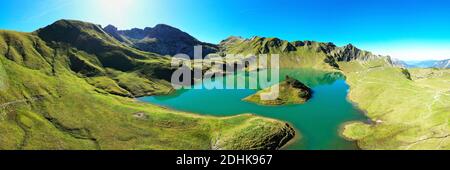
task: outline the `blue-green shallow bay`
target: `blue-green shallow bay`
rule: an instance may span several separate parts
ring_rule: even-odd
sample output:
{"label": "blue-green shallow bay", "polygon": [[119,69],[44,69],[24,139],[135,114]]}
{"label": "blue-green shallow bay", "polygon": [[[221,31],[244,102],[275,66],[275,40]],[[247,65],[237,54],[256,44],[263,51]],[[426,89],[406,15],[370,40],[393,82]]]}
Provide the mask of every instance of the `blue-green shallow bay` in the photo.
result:
{"label": "blue-green shallow bay", "polygon": [[[296,150],[353,149],[357,149],[355,144],[342,138],[339,134],[339,130],[342,124],[349,121],[360,120],[366,120],[365,115],[347,100],[348,86],[345,82],[344,77],[337,73],[329,73],[307,69],[286,70],[280,70],[280,78],[284,78],[286,74],[295,78],[313,88],[313,98],[306,103],[301,105],[271,106],[264,106],[242,101],[242,99],[256,92],[258,90],[246,89],[216,89],[212,90],[200,89],[179,90],[175,93],[167,96],[152,96],[139,98],[140,100],[182,111],[191,112],[210,115],[223,116],[235,115],[245,113],[252,113],[289,122],[301,135],[301,139],[292,142],[285,148]],[[209,83],[221,83],[223,78],[216,78],[215,81],[206,81]],[[247,77],[243,74],[237,74],[239,78]],[[203,85],[197,84],[196,88]]]}

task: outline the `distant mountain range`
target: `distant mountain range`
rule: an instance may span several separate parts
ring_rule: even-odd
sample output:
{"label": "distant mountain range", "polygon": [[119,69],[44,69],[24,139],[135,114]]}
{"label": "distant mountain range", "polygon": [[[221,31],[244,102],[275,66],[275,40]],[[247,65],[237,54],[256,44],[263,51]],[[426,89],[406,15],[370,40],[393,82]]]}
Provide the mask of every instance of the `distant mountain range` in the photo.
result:
{"label": "distant mountain range", "polygon": [[408,68],[450,68],[450,59],[445,59],[447,60],[424,60],[410,61],[394,60],[394,62],[396,65]]}
{"label": "distant mountain range", "polygon": [[450,59],[445,59],[447,60],[442,60],[434,63],[433,67],[440,68],[450,68]]}

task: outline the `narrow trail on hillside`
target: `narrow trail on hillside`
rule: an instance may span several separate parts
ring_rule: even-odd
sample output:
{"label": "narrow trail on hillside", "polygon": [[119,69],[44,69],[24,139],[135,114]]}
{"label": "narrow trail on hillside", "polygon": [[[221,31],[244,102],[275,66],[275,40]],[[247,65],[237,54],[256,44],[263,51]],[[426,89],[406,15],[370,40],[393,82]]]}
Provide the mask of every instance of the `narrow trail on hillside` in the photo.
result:
{"label": "narrow trail on hillside", "polygon": [[[40,113],[50,124],[63,133],[67,134],[71,136],[76,139],[83,140],[87,140],[92,142],[96,150],[97,149],[101,149],[100,143],[98,141],[92,134],[91,130],[87,128],[75,128],[66,126],[62,123],[56,118],[45,112],[40,112]],[[46,98],[44,95],[39,95],[26,99],[21,99],[8,102],[0,104],[0,109],[7,109],[7,111],[9,107],[16,107],[19,105],[29,104],[31,102],[35,102],[40,101]],[[16,120],[17,123],[24,132],[24,137],[21,143],[18,148],[20,149],[24,148],[27,144],[30,137],[30,133],[29,129]]]}
{"label": "narrow trail on hillside", "polygon": [[441,139],[440,143],[441,144],[437,146],[440,147],[441,147],[443,140],[445,140],[450,137],[450,134],[445,134],[447,135],[440,136],[424,137],[420,137],[422,138],[416,141],[411,143],[412,144],[407,145],[405,149],[407,150],[411,150],[410,149],[418,144],[419,144],[426,141],[436,139],[434,140]]}
{"label": "narrow trail on hillside", "polygon": [[[430,98],[426,102],[422,104],[423,111],[418,116],[418,118],[407,122],[402,122],[406,125],[415,126],[421,126],[424,124],[420,124],[426,119],[432,119],[438,111],[436,109],[448,107],[449,106],[446,100],[450,93],[450,89],[448,88],[440,89],[439,87],[431,86],[430,85],[417,82],[417,88],[407,86],[403,87],[397,87],[396,85],[392,85],[388,86],[389,88],[414,94],[419,90],[426,93],[420,97]],[[438,124],[426,127],[432,133],[425,133],[418,137],[414,140],[410,142],[405,143],[402,148],[407,149],[407,150],[416,148],[425,143],[431,142],[435,142],[436,149],[441,149],[445,147],[446,141],[450,140],[450,134],[444,129],[448,129],[449,118],[446,118],[445,120],[438,123]],[[388,85],[392,83],[387,80],[372,78],[366,78],[366,76],[362,76],[364,77],[355,81],[357,85],[366,84],[375,84],[373,85],[382,84]],[[361,75],[367,75],[374,71],[378,71],[384,68],[374,67],[363,71],[353,72],[353,73]],[[439,72],[432,77],[440,77],[445,76],[443,72]],[[449,81],[442,81],[445,83]]]}
{"label": "narrow trail on hillside", "polygon": [[9,106],[14,105],[22,104],[35,101],[41,100],[45,98],[43,95],[38,95],[33,97],[32,97],[28,99],[21,99],[8,102],[4,103],[1,103],[0,106],[1,109],[4,109]]}
{"label": "narrow trail on hillside", "polygon": [[433,111],[432,106],[436,104],[436,103],[440,101],[439,100],[443,92],[441,91],[436,91],[433,97],[432,103],[431,101],[428,105],[427,103],[427,107],[428,113],[427,111],[426,115],[421,115],[422,119],[426,119],[430,118],[433,114]]}

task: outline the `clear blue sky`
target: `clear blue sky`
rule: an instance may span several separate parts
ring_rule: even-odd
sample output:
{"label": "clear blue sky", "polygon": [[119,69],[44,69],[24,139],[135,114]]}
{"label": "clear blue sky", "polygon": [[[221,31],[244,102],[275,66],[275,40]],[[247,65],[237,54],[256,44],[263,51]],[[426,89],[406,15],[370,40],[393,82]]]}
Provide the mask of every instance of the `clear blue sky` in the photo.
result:
{"label": "clear blue sky", "polygon": [[74,19],[92,22],[103,25],[112,24],[122,29],[151,26],[160,23],[168,24],[179,28],[189,33],[202,41],[217,43],[231,35],[250,37],[255,35],[273,37],[277,37],[288,40],[311,40],[331,42],[341,46],[350,43],[365,49],[381,54],[387,54],[395,57],[409,60],[416,59],[439,59],[450,58],[450,1],[444,0],[275,0],[269,1],[257,0],[94,0],[4,0],[0,0],[0,29],[16,30],[29,32],[52,23],[59,19]]}

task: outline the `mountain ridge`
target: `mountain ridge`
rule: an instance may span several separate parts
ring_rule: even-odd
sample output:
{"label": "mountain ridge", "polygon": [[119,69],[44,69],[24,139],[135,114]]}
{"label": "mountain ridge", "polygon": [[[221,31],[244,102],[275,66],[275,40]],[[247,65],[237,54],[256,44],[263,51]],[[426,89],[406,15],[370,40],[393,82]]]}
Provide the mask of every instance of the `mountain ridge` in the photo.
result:
{"label": "mountain ridge", "polygon": [[128,45],[136,48],[140,50],[150,52],[154,52],[163,55],[168,55],[173,56],[180,53],[186,54],[192,58],[194,57],[194,46],[203,45],[202,57],[207,55],[211,53],[215,53],[219,50],[217,46],[213,44],[209,43],[202,42],[185,32],[184,32],[177,28],[164,24],[158,24],[153,27],[146,27],[143,29],[135,28],[128,30],[118,30],[118,28],[112,25],[109,25],[104,28],[106,32],[107,32],[121,42]]}
{"label": "mountain ridge", "polygon": [[[339,47],[331,42],[320,42],[307,40],[301,41],[292,41],[292,42],[273,37],[266,37],[254,36],[254,37],[245,39],[238,36],[230,36],[230,37],[220,42],[219,46],[221,49],[221,53],[242,54],[278,54],[286,56],[279,58],[283,60],[289,60],[291,61],[282,62],[282,65],[291,62],[297,63],[302,62],[299,57],[305,62],[322,62],[326,63],[333,68],[339,69],[338,62],[347,62],[355,60],[364,62],[366,61],[384,59],[388,65],[395,65],[390,56],[375,55],[371,52],[360,49],[351,44],[345,46]],[[324,68],[327,66],[317,66],[320,68]],[[310,67],[311,63],[309,63]]]}
{"label": "mountain ridge", "polygon": [[[188,54],[192,59],[193,55],[194,46],[199,45],[203,46],[202,56],[210,54],[218,54],[225,55],[225,53],[232,54],[258,54],[281,53],[290,53],[299,49],[304,48],[320,53],[324,53],[326,56],[323,60],[333,67],[338,68],[337,62],[344,61],[358,60],[363,61],[372,60],[380,58],[384,58],[389,64],[394,65],[390,56],[376,55],[368,51],[360,49],[351,44],[340,47],[331,42],[320,42],[307,40],[299,41],[288,41],[273,37],[268,37],[254,36],[250,38],[243,38],[239,36],[231,36],[223,40],[218,44],[202,42],[185,32],[177,28],[164,24],[158,24],[154,27],[146,27],[143,29],[135,28],[127,30],[120,30],[113,25],[109,25],[104,28],[106,32],[124,44],[144,51],[157,53],[163,55],[174,55],[180,53]],[[181,45],[177,45],[176,41],[185,42]],[[166,32],[172,32],[171,36],[167,37]],[[163,46],[174,46],[168,49]],[[172,30],[170,31],[160,31],[162,30]],[[246,46],[250,47],[243,49]],[[164,35],[158,35],[162,33]]]}

